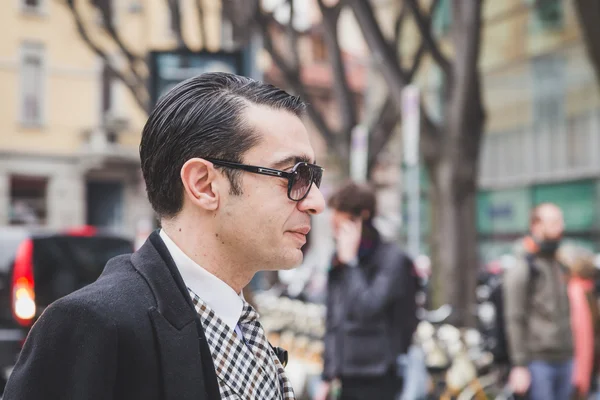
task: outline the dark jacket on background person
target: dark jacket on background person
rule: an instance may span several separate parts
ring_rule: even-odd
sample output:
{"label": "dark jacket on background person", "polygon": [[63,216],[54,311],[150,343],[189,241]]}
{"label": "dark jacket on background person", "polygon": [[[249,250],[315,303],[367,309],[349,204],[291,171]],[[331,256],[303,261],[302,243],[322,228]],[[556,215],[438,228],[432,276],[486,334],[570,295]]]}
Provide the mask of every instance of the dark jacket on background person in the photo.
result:
{"label": "dark jacket on background person", "polygon": [[362,243],[358,266],[336,265],[336,259],[329,275],[327,290],[327,311],[323,379],[328,380],[343,377],[375,377],[382,376],[394,371],[398,356],[407,352],[412,340],[412,335],[417,325],[415,300],[416,286],[412,261],[395,244],[382,242],[376,233],[366,249]]}
{"label": "dark jacket on background person", "polygon": [[[554,258],[544,257],[533,253],[520,245],[518,250],[520,261],[506,272],[504,290],[505,290],[504,301],[507,335],[511,362],[517,366],[526,366],[532,361],[561,362],[570,360],[573,356],[573,344],[571,328],[569,298],[568,300],[566,276],[563,266]],[[533,257],[533,270],[527,266],[526,251]]]}
{"label": "dark jacket on background person", "polygon": [[210,351],[201,325],[181,277],[169,253],[156,231],[138,252],[111,259],[97,282],[59,300],[46,309],[32,329],[5,389],[4,400],[65,400],[69,399],[102,400],[207,400],[220,399],[218,384]]}

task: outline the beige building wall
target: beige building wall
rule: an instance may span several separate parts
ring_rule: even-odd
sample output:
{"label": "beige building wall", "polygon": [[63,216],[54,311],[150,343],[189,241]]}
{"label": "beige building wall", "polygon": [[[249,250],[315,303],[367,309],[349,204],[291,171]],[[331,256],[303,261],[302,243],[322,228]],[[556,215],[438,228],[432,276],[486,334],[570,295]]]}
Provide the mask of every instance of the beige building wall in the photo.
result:
{"label": "beige building wall", "polygon": [[[40,9],[27,9],[24,0],[9,0],[0,3],[0,24],[4,36],[0,44],[0,89],[3,95],[0,101],[0,225],[10,224],[11,207],[11,177],[32,177],[46,179],[46,217],[43,224],[55,229],[86,223],[86,186],[88,181],[114,181],[123,184],[122,219],[113,229],[133,237],[140,221],[153,218],[140,177],[138,149],[141,131],[146,119],[146,112],[140,108],[128,89],[118,79],[111,82],[112,116],[128,121],[126,129],[117,136],[115,143],[107,143],[107,137],[102,128],[102,84],[103,62],[80,37],[73,16],[64,1],[44,0]],[[114,20],[126,46],[144,61],[148,51],[172,49],[177,43],[166,4],[163,0],[113,1],[115,13]],[[212,50],[219,49],[221,38],[221,6],[219,0],[204,0],[205,30],[207,37],[201,38],[194,0],[184,0],[184,35],[191,48],[198,49],[202,46]],[[24,89],[22,59],[32,47],[41,57],[41,78],[36,87],[42,99],[42,117],[38,124],[26,124],[21,117],[21,103]],[[90,36],[117,65],[124,65],[125,59],[114,42],[104,33],[102,19],[98,11],[89,6],[90,1],[76,0],[77,9]],[[139,74],[146,79],[148,71],[143,62],[138,65]]]}

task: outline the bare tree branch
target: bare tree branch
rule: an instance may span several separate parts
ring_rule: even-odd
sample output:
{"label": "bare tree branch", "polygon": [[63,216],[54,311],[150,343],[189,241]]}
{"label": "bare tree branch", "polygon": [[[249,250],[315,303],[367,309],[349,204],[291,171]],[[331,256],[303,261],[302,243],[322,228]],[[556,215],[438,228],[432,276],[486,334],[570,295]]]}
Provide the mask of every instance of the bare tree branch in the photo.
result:
{"label": "bare tree branch", "polygon": [[171,17],[171,26],[177,36],[178,48],[182,49],[189,50],[184,38],[183,31],[181,8],[180,0],[166,0],[170,11]]}
{"label": "bare tree branch", "polygon": [[[455,62],[457,70],[462,72],[453,77],[457,82],[451,82],[454,88],[451,101],[452,117],[462,119],[466,121],[480,121],[484,119],[484,112],[480,101],[479,110],[467,105],[473,104],[473,98],[480,100],[481,92],[477,62],[480,53],[481,31],[481,14],[482,0],[473,0],[467,3],[456,0],[453,4],[453,17],[461,22],[454,28],[455,54]],[[479,138],[465,137],[465,145],[473,152],[478,152],[479,146]],[[464,135],[464,132],[454,132],[455,135]],[[474,132],[478,130],[465,130],[465,132]]]}
{"label": "bare tree branch", "polygon": [[[409,77],[402,69],[396,61],[396,52],[386,40],[376,19],[371,5],[368,0],[349,0],[349,3],[360,26],[364,37],[371,50],[372,54],[387,82],[395,82],[389,85],[390,93],[399,112],[401,112],[401,106],[403,97],[402,93],[405,86],[410,83]],[[421,106],[422,124],[422,133],[421,142],[425,148],[429,149],[429,156],[435,156],[434,151],[439,150],[439,146],[436,145],[438,140],[437,129],[435,125]]]}
{"label": "bare tree branch", "polygon": [[198,18],[199,28],[199,33],[201,37],[202,41],[202,49],[206,49],[207,34],[205,20],[204,11],[203,0],[196,0],[196,9]]}
{"label": "bare tree branch", "polygon": [[413,64],[411,68],[406,72],[408,81],[412,81],[417,73],[423,58],[426,52],[425,44],[421,43],[415,54],[413,58]]}
{"label": "bare tree branch", "polygon": [[373,124],[369,130],[368,161],[368,174],[370,175],[377,161],[377,157],[385,147],[394,133],[394,129],[400,121],[400,114],[394,104],[393,98],[388,94]]}
{"label": "bare tree branch", "polygon": [[[406,17],[408,10],[406,6],[407,2],[403,2],[402,7],[397,17],[395,24],[395,29],[394,48],[397,52],[397,56],[398,64],[402,67],[402,52],[400,44],[401,34],[403,23]],[[421,61],[427,50],[425,41],[422,37],[420,44],[412,59],[413,63],[412,67],[405,72],[408,82],[412,81],[420,66]],[[440,0],[433,0],[430,6],[428,15],[425,19],[426,28],[429,30],[432,22],[432,17],[440,3]]]}
{"label": "bare tree branch", "polygon": [[105,28],[110,37],[112,38],[126,58],[128,62],[129,69],[131,73],[136,81],[136,85],[144,85],[145,82],[142,76],[138,73],[137,68],[138,63],[143,61],[140,57],[127,48],[116,28],[114,22],[114,11],[112,7],[112,2],[108,1],[96,3],[97,8],[100,10]]}
{"label": "bare tree branch", "polygon": [[394,35],[393,48],[396,50],[398,59],[400,61],[401,52],[400,47],[401,42],[400,42],[403,25],[406,18],[407,12],[406,2],[402,2],[402,7],[396,19],[394,29]]}
{"label": "bare tree branch", "polygon": [[339,19],[342,9],[346,6],[347,0],[338,0],[338,1],[335,5],[331,6],[328,7],[331,11],[333,17],[334,15],[336,19]]}
{"label": "bare tree branch", "polygon": [[232,22],[234,30],[234,38],[236,45],[241,46],[245,44],[250,40],[255,24],[255,15],[260,6],[260,0],[221,0],[223,14],[228,20]]}
{"label": "bare tree branch", "polygon": [[290,15],[289,22],[286,29],[288,38],[290,42],[291,49],[293,50],[291,56],[294,68],[300,69],[300,52],[296,50],[299,49],[298,42],[298,33],[294,26],[295,12],[295,1],[291,0],[286,0],[290,8]]}
{"label": "bare tree branch", "polygon": [[[329,148],[344,162],[348,160],[352,129],[356,126],[358,113],[356,109],[355,96],[350,87],[337,30],[337,24],[343,8],[348,4],[347,0],[338,1],[334,6],[327,6],[324,1],[316,0],[323,15],[323,22],[322,26],[331,63],[334,81],[333,86],[334,97],[339,107],[342,118],[342,129],[338,130],[331,127],[312,103],[309,96],[313,95],[302,80],[301,71],[301,65],[291,62],[284,52],[275,47],[274,38],[277,33],[286,33],[288,42],[295,43],[289,36],[294,34],[299,38],[301,34],[289,24],[282,24],[276,20],[272,14],[262,12],[260,7],[253,8],[255,13],[254,20],[254,25],[259,29],[262,36],[264,49],[269,53],[275,65],[282,75],[284,82],[298,95],[306,99],[310,106],[307,111],[308,115],[315,126],[321,133]],[[398,120],[397,111],[394,106],[395,102],[387,102],[391,105],[381,110],[382,121],[375,124],[372,128],[374,141],[374,145],[370,146],[372,159],[381,151],[393,133],[393,128]],[[423,50],[415,55],[417,69],[422,56]],[[291,45],[292,51],[297,51],[296,45]],[[291,22],[295,11],[291,8]],[[287,0],[288,6],[292,6],[291,1]]]}
{"label": "bare tree branch", "polygon": [[299,96],[308,102],[307,113],[312,122],[322,135],[328,147],[336,153],[342,158],[347,158],[347,151],[345,151],[338,145],[338,141],[335,134],[329,127],[322,116],[310,102],[310,98],[308,93],[301,81],[300,70],[289,66],[284,58],[275,48],[269,30],[273,17],[264,13],[259,9],[257,9],[255,19],[263,37],[264,47],[271,57],[276,65],[283,75],[285,80],[295,92]]}
{"label": "bare tree branch", "polygon": [[381,72],[391,81],[399,83],[391,88],[391,93],[395,101],[399,106],[402,102],[402,90],[405,85],[409,83],[405,74],[396,61],[395,56],[395,51],[386,40],[376,19],[371,5],[368,0],[349,0],[364,37],[372,52],[373,57],[380,67]]}
{"label": "bare tree branch", "polygon": [[[385,147],[394,133],[394,129],[401,120],[401,116],[394,104],[394,100],[388,93],[373,126],[371,127],[369,137],[369,142],[368,170],[370,174],[377,161],[377,157]],[[402,26],[407,14],[406,2],[404,2],[395,22],[395,27],[394,48],[398,53],[398,64],[401,65],[400,55],[401,51],[400,46],[400,41]],[[426,51],[425,43],[422,39],[419,47],[413,57],[413,64],[409,70],[404,72],[408,83],[412,81],[419,68]],[[434,14],[432,13],[440,2],[436,0],[432,2],[429,16]],[[427,24],[431,24],[431,19],[427,18]]]}
{"label": "bare tree branch", "polygon": [[439,0],[434,0],[432,3],[431,10],[432,10],[428,16],[424,16],[416,0],[406,0],[406,3],[410,8],[420,32],[422,39],[433,58],[446,76],[450,76],[452,65],[442,53],[438,44],[434,41],[431,26],[432,13],[437,7]]}
{"label": "bare tree branch", "polygon": [[[355,99],[348,82],[347,74],[338,35],[337,28],[340,12],[325,5],[323,0],[318,0],[318,4],[322,15],[322,19],[328,51],[332,67],[334,83],[333,88],[336,99],[339,105],[342,123],[342,130],[347,136],[349,140],[351,138],[352,130],[357,124],[357,116]],[[336,7],[340,6],[339,2]]]}
{"label": "bare tree branch", "polygon": [[78,31],[82,39],[87,43],[91,50],[99,56],[104,62],[111,73],[125,85],[132,94],[136,102],[144,112],[149,112],[149,107],[148,94],[145,90],[145,85],[139,86],[135,79],[131,79],[113,66],[106,52],[100,48],[98,44],[94,43],[89,34],[85,28],[83,20],[75,4],[75,0],[67,0],[67,4],[73,16]]}

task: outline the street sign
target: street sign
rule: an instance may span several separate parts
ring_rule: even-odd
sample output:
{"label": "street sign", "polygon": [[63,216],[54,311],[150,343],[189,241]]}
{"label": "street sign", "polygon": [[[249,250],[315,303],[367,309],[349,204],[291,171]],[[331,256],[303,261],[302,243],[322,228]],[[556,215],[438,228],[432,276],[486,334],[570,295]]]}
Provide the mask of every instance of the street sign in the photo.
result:
{"label": "street sign", "polygon": [[419,147],[420,125],[420,96],[419,89],[413,85],[409,85],[403,90],[402,101],[402,120],[403,134],[404,156],[404,161],[406,165],[414,166],[419,162]]}
{"label": "street sign", "polygon": [[409,254],[413,257],[417,257],[420,255],[421,227],[420,206],[421,196],[419,162],[420,109],[420,98],[419,89],[413,85],[409,85],[403,90],[402,97],[402,114],[403,142],[405,173],[406,181],[402,187],[406,188],[408,205],[408,224],[407,228],[408,236],[408,248]]}
{"label": "street sign", "polygon": [[217,52],[209,52],[203,51],[199,52],[183,51],[176,50],[174,51],[154,51],[150,53],[150,91],[152,106],[154,106],[160,97],[169,90],[181,82],[189,78],[208,72],[227,72],[242,75],[244,75],[244,54],[242,51],[228,52],[223,51]]}
{"label": "street sign", "polygon": [[363,125],[357,125],[352,131],[352,138],[350,160],[350,172],[352,180],[359,182],[364,182],[367,180],[368,158],[368,131]]}

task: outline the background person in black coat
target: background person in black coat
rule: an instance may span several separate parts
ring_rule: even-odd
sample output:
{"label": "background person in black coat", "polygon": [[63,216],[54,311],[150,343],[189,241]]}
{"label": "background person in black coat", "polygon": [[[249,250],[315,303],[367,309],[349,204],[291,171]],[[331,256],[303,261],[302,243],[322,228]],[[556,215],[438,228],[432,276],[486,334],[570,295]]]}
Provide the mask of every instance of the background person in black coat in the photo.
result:
{"label": "background person in black coat", "polygon": [[[268,399],[258,394],[268,390],[271,398],[293,399],[294,395],[275,351],[263,346],[264,357],[256,357],[255,345],[258,335],[248,338],[246,304],[239,294],[257,271],[295,267],[302,261],[302,251],[310,226],[310,216],[321,212],[325,205],[319,187],[322,169],[313,164],[315,155],[301,118],[304,107],[302,101],[277,88],[243,77],[222,73],[209,73],[185,81],[163,96],[151,114],[143,132],[140,150],[141,163],[150,202],[160,218],[162,230],[153,234],[140,250],[133,254],[112,259],[96,282],[52,304],[34,325],[5,390],[4,400],[108,400],[159,400]],[[229,338],[226,343],[218,343],[210,338],[214,331]],[[222,373],[223,362],[229,363],[240,373]],[[240,385],[251,377],[262,380],[257,384]],[[237,353],[227,348],[233,342]],[[250,357],[232,357],[243,353]]]}
{"label": "background person in black coat", "polygon": [[336,251],[329,274],[327,289],[327,311],[323,378],[324,382],[317,396],[318,400],[325,400],[331,388],[330,382],[338,379],[341,383],[341,400],[360,400],[365,399],[394,400],[401,386],[396,367],[398,357],[407,352],[417,325],[415,294],[419,285],[411,259],[406,256],[396,244],[384,242],[372,223],[376,208],[376,197],[372,186],[350,182],[339,189],[331,196],[329,204],[333,211],[332,222],[336,243]]}

